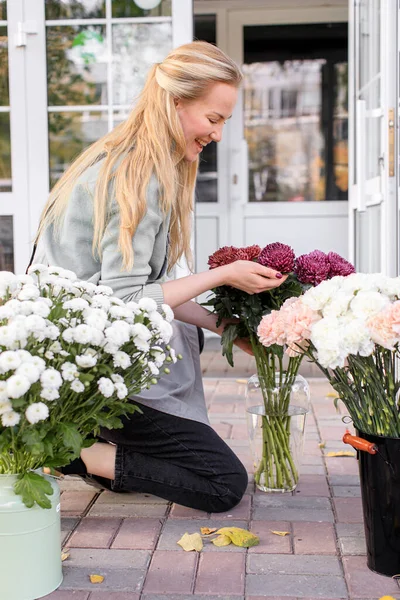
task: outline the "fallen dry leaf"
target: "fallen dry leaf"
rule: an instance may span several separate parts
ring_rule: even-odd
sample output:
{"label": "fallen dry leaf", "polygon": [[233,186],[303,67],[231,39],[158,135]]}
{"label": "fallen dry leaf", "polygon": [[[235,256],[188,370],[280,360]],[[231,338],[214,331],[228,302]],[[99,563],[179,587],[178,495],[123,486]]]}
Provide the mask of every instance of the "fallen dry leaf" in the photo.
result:
{"label": "fallen dry leaf", "polygon": [[333,391],[334,392],[328,392],[326,395],[327,398],[339,398],[339,397],[338,393]]}
{"label": "fallen dry leaf", "polygon": [[284,537],[284,536],[289,535],[290,535],[290,532],[286,531],[277,531],[271,530],[272,533],[276,535]]}
{"label": "fallen dry leaf", "polygon": [[92,584],[101,584],[104,580],[104,576],[96,574],[90,574],[89,577]]}
{"label": "fallen dry leaf", "polygon": [[222,535],[218,535],[218,537],[210,541],[212,541],[212,542],[215,546],[220,547],[226,546],[231,544],[231,539],[229,536],[221,534]]}
{"label": "fallen dry leaf", "polygon": [[323,448],[325,448],[326,444],[326,442],[322,442],[318,444],[318,447],[322,449]]}
{"label": "fallen dry leaf", "polygon": [[65,551],[62,551],[61,556],[61,558],[62,562],[68,559],[70,555],[70,553]]}
{"label": "fallen dry leaf", "polygon": [[238,383],[246,383],[247,385],[247,379],[236,379],[235,382]]}
{"label": "fallen dry leaf", "polygon": [[241,528],[233,527],[225,527],[220,529],[215,533],[225,535],[229,537],[234,545],[242,547],[251,547],[259,544],[259,538],[247,530]]}
{"label": "fallen dry leaf", "polygon": [[186,551],[195,551],[200,552],[203,548],[203,542],[200,534],[196,533],[190,534],[186,532],[182,537],[177,543]]}
{"label": "fallen dry leaf", "polygon": [[356,455],[357,454],[351,451],[338,451],[336,452],[329,452],[324,455],[324,456],[329,457],[355,457]]}
{"label": "fallen dry leaf", "polygon": [[209,535],[215,532],[216,532],[217,528],[201,527],[200,530],[201,534],[204,535]]}
{"label": "fallen dry leaf", "polygon": [[391,596],[388,596],[386,595],[382,597],[378,600],[394,600],[396,599]]}

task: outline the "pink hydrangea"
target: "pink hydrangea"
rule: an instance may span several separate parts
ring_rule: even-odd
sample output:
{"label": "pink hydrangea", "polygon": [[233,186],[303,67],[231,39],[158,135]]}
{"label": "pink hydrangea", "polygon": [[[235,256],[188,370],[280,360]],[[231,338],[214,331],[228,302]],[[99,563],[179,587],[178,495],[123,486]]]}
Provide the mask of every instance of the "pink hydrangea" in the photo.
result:
{"label": "pink hydrangea", "polygon": [[328,257],[323,251],[315,250],[308,254],[303,254],[296,259],[295,268],[294,270],[300,283],[316,285],[329,278],[329,274],[331,267]]}
{"label": "pink hydrangea", "polygon": [[288,245],[276,242],[267,245],[261,252],[258,258],[258,262],[264,266],[274,269],[282,273],[289,273],[293,271],[295,263],[295,255],[293,249]]}
{"label": "pink hydrangea", "polygon": [[329,279],[335,276],[347,276],[355,272],[354,266],[349,262],[338,254],[334,252],[329,252],[327,256],[330,265],[330,269],[328,277]]}

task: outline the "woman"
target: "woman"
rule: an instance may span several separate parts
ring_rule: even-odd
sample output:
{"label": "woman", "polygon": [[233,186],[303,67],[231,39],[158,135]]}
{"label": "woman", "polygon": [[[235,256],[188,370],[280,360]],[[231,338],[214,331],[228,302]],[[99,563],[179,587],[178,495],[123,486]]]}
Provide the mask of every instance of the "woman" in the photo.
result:
{"label": "woman", "polygon": [[[44,210],[37,237],[38,249],[34,260],[75,270],[79,278],[111,286],[118,297],[126,301],[146,296],[171,306],[175,311],[174,336],[170,344],[184,356],[159,383],[131,400],[141,406],[142,413],[126,419],[122,430],[103,430],[101,441],[82,451],[80,457],[61,471],[86,476],[115,491],[137,491],[151,493],[187,506],[211,512],[227,511],[239,502],[247,486],[247,475],[243,465],[209,425],[202,386],[197,328],[202,327],[221,334],[224,324],[217,328],[215,316],[191,300],[206,291],[225,284],[253,293],[271,289],[284,280],[281,274],[255,263],[243,261],[179,279],[166,281],[163,275],[184,255],[190,263],[190,240],[194,190],[199,158],[204,145],[221,140],[224,123],[232,114],[242,76],[234,62],[214,46],[204,42],[193,42],[172,51],[162,63],[154,65],[136,105],[127,120],[86,150],[69,168],[54,188]],[[247,341],[242,340],[237,344],[249,352]]]}

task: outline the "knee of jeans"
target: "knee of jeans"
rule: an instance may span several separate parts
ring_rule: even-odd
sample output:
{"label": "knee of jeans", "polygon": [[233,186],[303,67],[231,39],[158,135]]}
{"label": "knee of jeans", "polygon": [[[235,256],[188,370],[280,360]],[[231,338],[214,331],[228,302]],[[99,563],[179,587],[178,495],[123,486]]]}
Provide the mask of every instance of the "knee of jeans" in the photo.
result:
{"label": "knee of jeans", "polygon": [[236,506],[241,500],[246,491],[248,483],[248,476],[245,469],[241,464],[241,469],[236,473],[232,474],[225,483],[226,488],[229,489],[227,493],[215,498],[213,510],[210,512],[225,512],[230,510]]}

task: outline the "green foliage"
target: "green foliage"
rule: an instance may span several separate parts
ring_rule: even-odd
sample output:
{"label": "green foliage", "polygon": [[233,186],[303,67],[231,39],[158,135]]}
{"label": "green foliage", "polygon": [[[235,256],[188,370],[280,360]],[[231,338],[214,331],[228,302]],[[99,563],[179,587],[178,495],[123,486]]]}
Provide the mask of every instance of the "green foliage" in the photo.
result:
{"label": "green foliage", "polygon": [[21,495],[24,503],[29,509],[36,503],[42,508],[51,508],[51,502],[48,497],[53,494],[53,489],[50,483],[39,474],[32,472],[29,472],[19,475],[14,487],[15,493]]}

